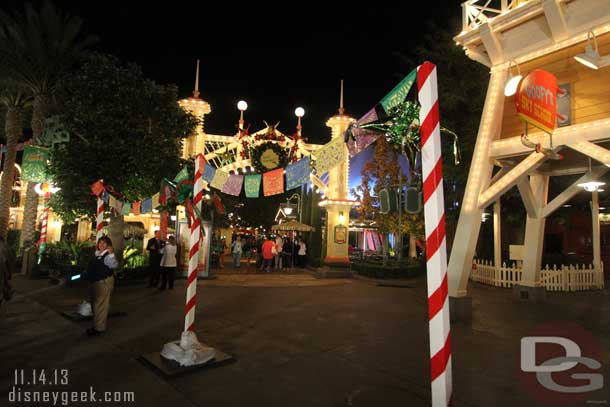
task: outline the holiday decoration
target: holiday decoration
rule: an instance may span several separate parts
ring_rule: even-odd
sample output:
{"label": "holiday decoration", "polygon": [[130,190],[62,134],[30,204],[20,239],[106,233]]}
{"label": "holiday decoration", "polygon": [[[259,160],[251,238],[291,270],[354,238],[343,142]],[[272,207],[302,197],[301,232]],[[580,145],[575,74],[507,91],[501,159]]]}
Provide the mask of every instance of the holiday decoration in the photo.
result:
{"label": "holiday decoration", "polygon": [[49,156],[49,150],[46,148],[38,146],[26,145],[24,149],[22,164],[21,179],[29,182],[40,183],[44,183],[48,181],[48,176],[46,171],[47,163]]}
{"label": "holiday decoration", "polygon": [[261,174],[256,174],[252,175],[245,175],[245,184],[244,188],[245,190],[245,194],[247,198],[258,198],[259,196],[260,187],[262,176]]}
{"label": "holiday decoration", "polygon": [[269,196],[284,193],[284,184],[283,167],[275,170],[267,172],[263,174],[263,186],[264,196]]}
{"label": "holiday decoration", "polygon": [[447,406],[451,404],[452,386],[449,308],[447,273],[447,259],[445,233],[445,216],[443,192],[442,165],[436,66],[426,61],[417,70],[419,97],[421,104],[420,116],[421,132],[422,169],[424,194],[427,269],[429,333],[431,357],[432,406]]}
{"label": "holiday decoration", "polygon": [[341,163],[345,161],[346,157],[346,150],[344,140],[340,137],[336,137],[314,153],[316,174],[319,177]]}
{"label": "holiday decoration", "polygon": [[231,195],[235,196],[239,196],[241,192],[244,176],[236,174],[230,174],[227,181],[222,188],[222,192]]}
{"label": "holiday decoration", "polygon": [[251,151],[252,164],[257,172],[262,173],[281,167],[285,167],[288,162],[288,156],[286,150],[278,144],[270,141],[258,145],[252,148]]}
{"label": "holiday decoration", "polygon": [[310,167],[310,157],[306,157],[293,164],[288,165],[286,168],[286,190],[288,190],[296,188],[308,183],[310,178],[309,175],[311,170]]}

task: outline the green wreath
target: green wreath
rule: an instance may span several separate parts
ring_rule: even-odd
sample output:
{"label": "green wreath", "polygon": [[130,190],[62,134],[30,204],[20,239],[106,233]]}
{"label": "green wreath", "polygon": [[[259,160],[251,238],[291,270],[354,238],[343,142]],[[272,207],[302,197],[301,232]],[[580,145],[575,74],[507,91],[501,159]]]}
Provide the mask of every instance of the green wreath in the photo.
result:
{"label": "green wreath", "polygon": [[266,142],[252,148],[251,149],[251,158],[252,164],[258,173],[264,173],[279,168],[284,168],[288,163],[288,155],[286,150],[276,143],[270,142]]}

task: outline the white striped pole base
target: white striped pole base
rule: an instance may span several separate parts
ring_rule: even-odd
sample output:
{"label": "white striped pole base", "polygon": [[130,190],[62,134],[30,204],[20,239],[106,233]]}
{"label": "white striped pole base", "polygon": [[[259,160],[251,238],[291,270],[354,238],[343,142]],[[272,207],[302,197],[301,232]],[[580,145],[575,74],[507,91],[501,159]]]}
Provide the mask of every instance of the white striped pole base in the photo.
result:
{"label": "white striped pole base", "polygon": [[103,236],[102,231],[104,224],[104,212],[105,208],[103,199],[101,194],[97,199],[97,203],[96,226],[96,242]]}
{"label": "white striped pole base", "polygon": [[[196,295],[198,266],[201,226],[199,218],[193,213],[190,231],[189,246],[189,256],[185,315],[185,320],[184,331],[192,331],[194,328],[195,313],[196,305]],[[193,205],[200,213],[201,211],[203,192],[203,180],[204,158],[201,154],[196,157],[195,162],[194,188],[193,195]]]}
{"label": "white striped pole base", "polygon": [[428,61],[418,67],[418,95],[421,106],[420,114],[421,148],[424,201],[427,267],[427,282],[429,313],[429,328],[431,363],[432,406],[450,406],[452,390],[450,331],[447,273],[447,260],[445,230],[445,217],[443,189],[439,110],[436,66]]}

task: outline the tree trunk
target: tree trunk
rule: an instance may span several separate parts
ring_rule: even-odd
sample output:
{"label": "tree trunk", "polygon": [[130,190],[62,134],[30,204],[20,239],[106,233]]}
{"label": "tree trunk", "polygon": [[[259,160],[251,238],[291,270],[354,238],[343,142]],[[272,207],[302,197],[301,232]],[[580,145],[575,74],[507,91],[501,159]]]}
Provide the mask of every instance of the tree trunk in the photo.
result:
{"label": "tree trunk", "polygon": [[[27,246],[32,244],[34,239],[37,216],[38,200],[39,198],[34,189],[35,183],[28,183],[25,203],[21,237],[21,247]],[[35,96],[34,100],[31,125],[33,133],[32,144],[37,145],[42,134],[44,122],[48,115],[49,105],[49,96],[40,94]]]}
{"label": "tree trunk", "polygon": [[412,258],[416,258],[417,256],[417,252],[416,245],[417,245],[416,241],[416,237],[414,234],[410,234],[409,237],[409,257]]}
{"label": "tree trunk", "polygon": [[108,234],[113,244],[114,251],[117,261],[122,262],[123,258],[124,240],[124,219],[123,215],[115,216],[111,214],[110,221],[108,227]]}
{"label": "tree trunk", "polygon": [[21,119],[22,109],[18,107],[8,107],[6,115],[6,121],[5,125],[7,142],[5,159],[3,165],[3,173],[0,186],[0,236],[6,240],[9,224],[11,200],[13,195],[12,190],[15,171],[15,164],[18,140],[22,133]]}

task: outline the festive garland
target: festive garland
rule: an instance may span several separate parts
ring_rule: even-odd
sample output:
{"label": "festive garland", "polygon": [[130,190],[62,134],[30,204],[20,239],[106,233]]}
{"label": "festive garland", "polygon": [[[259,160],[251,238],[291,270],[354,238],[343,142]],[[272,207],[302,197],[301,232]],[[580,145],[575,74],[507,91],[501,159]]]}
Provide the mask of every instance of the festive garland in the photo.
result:
{"label": "festive garland", "polygon": [[[250,155],[252,164],[258,173],[263,173],[277,168],[281,168],[285,167],[288,163],[288,155],[286,149],[280,146],[279,144],[271,142],[266,142],[256,146],[250,148]],[[277,155],[278,159],[277,165],[272,168],[265,166],[261,161],[262,156],[269,150],[273,153]]]}

